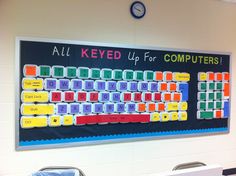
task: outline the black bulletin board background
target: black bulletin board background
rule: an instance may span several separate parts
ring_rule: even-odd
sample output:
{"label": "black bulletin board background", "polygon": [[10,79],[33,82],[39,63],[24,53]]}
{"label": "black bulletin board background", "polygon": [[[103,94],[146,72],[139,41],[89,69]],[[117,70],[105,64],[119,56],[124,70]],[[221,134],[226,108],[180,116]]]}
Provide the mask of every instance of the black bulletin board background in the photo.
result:
{"label": "black bulletin board background", "polygon": [[[228,119],[197,120],[196,114],[197,110],[197,85],[198,81],[197,77],[197,73],[210,71],[217,72],[230,72],[230,55],[226,54],[203,53],[199,52],[178,51],[157,49],[149,49],[137,47],[122,47],[105,46],[98,44],[89,45],[83,44],[77,44],[68,42],[36,41],[21,40],[19,44],[19,68],[19,95],[21,94],[21,81],[23,77],[23,68],[25,64],[46,65],[52,66],[56,65],[82,67],[97,68],[125,69],[138,70],[168,71],[177,72],[185,72],[190,73],[191,76],[189,84],[188,117],[188,121],[177,121],[161,123],[162,122],[152,123],[135,123],[96,125],[72,126],[67,127],[63,126],[54,128],[50,127],[43,128],[23,129],[19,126],[18,136],[19,142],[48,140],[86,137],[125,134],[134,134],[154,132],[159,132],[185,130],[189,130],[215,128],[228,128]],[[186,62],[165,62],[163,58],[165,54],[181,54],[194,56],[205,56],[221,58],[221,63],[217,64],[209,64]],[[81,58],[81,48],[95,49],[116,50],[121,52],[121,59],[117,60],[104,58],[98,59]],[[64,47],[65,49],[69,47],[69,56],[65,56],[51,55],[55,46],[60,50]],[[156,56],[157,58],[154,62],[144,61],[143,57],[145,52],[149,52],[149,56]],[[129,52],[135,52],[135,56],[141,57],[135,66],[134,61],[128,59]],[[19,107],[16,119],[20,124],[21,113],[19,104]],[[22,103],[19,96],[19,100],[20,104]]]}

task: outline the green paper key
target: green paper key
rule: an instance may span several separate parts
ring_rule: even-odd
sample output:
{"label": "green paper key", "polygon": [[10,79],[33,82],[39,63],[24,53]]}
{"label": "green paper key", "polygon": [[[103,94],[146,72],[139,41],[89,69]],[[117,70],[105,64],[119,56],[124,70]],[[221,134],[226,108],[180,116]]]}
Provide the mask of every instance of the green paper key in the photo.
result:
{"label": "green paper key", "polygon": [[70,78],[75,78],[77,74],[76,73],[77,70],[76,67],[67,67],[67,77]]}
{"label": "green paper key", "polygon": [[134,79],[138,81],[142,81],[144,77],[143,72],[144,71],[135,71],[134,74]]}
{"label": "green paper key", "polygon": [[214,107],[214,102],[212,101],[213,102],[208,102],[207,105],[207,109],[213,109]]}
{"label": "green paper key", "polygon": [[85,67],[79,67],[78,70],[79,78],[86,79],[90,78],[89,77],[89,68]]}
{"label": "green paper key", "polygon": [[208,94],[206,95],[208,95],[207,99],[210,100],[214,100],[214,92],[208,92]]}
{"label": "green paper key", "polygon": [[107,80],[111,80],[112,78],[112,70],[110,69],[102,69],[101,72],[101,78]]}
{"label": "green paper key", "polygon": [[96,68],[92,68],[91,71],[91,78],[94,79],[100,79],[100,69]]}
{"label": "green paper key", "polygon": [[222,104],[224,104],[220,101],[216,101],[215,104],[215,109],[221,109],[222,108]]}
{"label": "green paper key", "polygon": [[153,81],[154,73],[153,71],[144,71],[144,80],[149,81]]}
{"label": "green paper key", "polygon": [[201,111],[200,114],[200,119],[212,119],[214,114],[213,111]]}
{"label": "green paper key", "polygon": [[51,75],[50,70],[50,66],[39,66],[40,71],[39,75],[42,77],[50,77]]}
{"label": "green paper key", "polygon": [[122,71],[123,70],[116,69],[114,70],[113,71],[112,76],[114,80],[122,80],[122,74],[123,76]]}
{"label": "green paper key", "polygon": [[208,90],[214,90],[215,88],[215,83],[214,82],[210,82],[209,84],[208,82]]}
{"label": "green paper key", "polygon": [[133,80],[133,71],[131,70],[124,70],[123,75],[123,79],[126,80]]}
{"label": "green paper key", "polygon": [[206,108],[206,102],[204,101],[200,102],[199,101],[199,105],[198,109],[203,110],[207,109]]}
{"label": "green paper key", "polygon": [[64,77],[64,67],[60,66],[53,66],[53,77],[56,77],[60,78]]}

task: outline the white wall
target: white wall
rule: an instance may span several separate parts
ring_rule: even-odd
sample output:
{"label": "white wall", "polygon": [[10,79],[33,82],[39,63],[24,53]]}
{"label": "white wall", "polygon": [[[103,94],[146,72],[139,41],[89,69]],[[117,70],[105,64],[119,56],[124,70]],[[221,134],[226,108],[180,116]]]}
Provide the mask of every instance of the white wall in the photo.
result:
{"label": "white wall", "polygon": [[[200,50],[229,51],[233,53],[232,67],[236,69],[236,61],[234,57],[236,53],[236,5],[221,2],[217,0],[144,0],[147,7],[147,14],[143,20],[134,20],[129,13],[130,0],[36,0],[0,0],[0,108],[1,112],[0,123],[0,175],[13,176],[24,176],[42,167],[50,165],[67,165],[81,167],[88,176],[102,175],[123,176],[141,175],[168,170],[172,169],[178,163],[193,161],[201,161],[208,164],[219,163],[225,168],[236,167],[236,108],[231,109],[231,130],[230,134],[205,137],[183,138],[179,139],[133,142],[58,149],[16,152],[14,147],[15,143],[14,89],[15,77],[14,72],[15,36],[27,36],[99,42],[130,44]],[[236,81],[236,71],[232,70],[232,107],[236,106],[236,95],[235,91]]]}

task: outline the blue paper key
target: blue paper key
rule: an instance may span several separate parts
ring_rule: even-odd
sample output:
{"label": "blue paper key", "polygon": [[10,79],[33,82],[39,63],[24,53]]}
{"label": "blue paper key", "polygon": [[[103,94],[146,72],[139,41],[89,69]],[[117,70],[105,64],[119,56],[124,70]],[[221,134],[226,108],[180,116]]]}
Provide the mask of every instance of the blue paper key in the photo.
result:
{"label": "blue paper key", "polygon": [[121,113],[125,112],[125,104],[123,103],[117,103],[116,106],[116,112]]}
{"label": "blue paper key", "polygon": [[100,92],[99,95],[99,101],[104,102],[108,102],[110,99],[110,94],[107,92]]}
{"label": "blue paper key", "polygon": [[139,82],[138,85],[138,90],[141,91],[147,91],[148,89],[148,82],[141,81],[143,82]]}
{"label": "blue paper key", "polygon": [[84,85],[84,89],[88,91],[95,89],[94,88],[94,81],[92,80],[85,80]]}
{"label": "blue paper key", "polygon": [[60,80],[59,81],[59,89],[62,90],[68,90],[69,89],[69,85],[70,81],[67,79],[62,79]]}
{"label": "blue paper key", "polygon": [[118,81],[117,86],[117,90],[122,91],[126,91],[127,89],[127,82],[125,81]]}
{"label": "blue paper key", "polygon": [[96,80],[95,83],[95,87],[94,85],[95,89],[95,90],[100,91],[104,91],[105,89],[105,83],[107,82],[100,80]]}
{"label": "blue paper key", "polygon": [[114,113],[114,104],[112,103],[107,103],[105,104],[104,105],[104,112],[107,113]]}
{"label": "blue paper key", "polygon": [[179,83],[178,87],[179,85],[179,91],[181,91],[182,95],[182,101],[188,101],[188,97],[189,87],[188,83]]}
{"label": "blue paper key", "polygon": [[73,114],[78,114],[79,112],[79,104],[77,103],[71,103],[70,106],[70,113]]}
{"label": "blue paper key", "polygon": [[111,95],[111,101],[115,102],[119,102],[120,100],[120,93],[118,92],[112,92]]}
{"label": "blue paper key", "polygon": [[128,85],[128,90],[130,91],[134,91],[132,92],[137,91],[138,87],[138,86],[137,82],[129,82]]}
{"label": "blue paper key", "polygon": [[83,103],[82,106],[82,113],[86,114],[90,114],[92,111],[92,104],[90,103]]}
{"label": "blue paper key", "polygon": [[229,116],[229,101],[225,101],[224,104],[224,118],[228,118]]}
{"label": "blue paper key", "polygon": [[126,112],[133,113],[131,112],[135,112],[136,107],[135,103],[128,103],[124,106],[126,106]]}
{"label": "blue paper key", "polygon": [[72,79],[71,82],[71,89],[74,90],[81,90],[82,88],[82,80],[76,79]]}
{"label": "blue paper key", "polygon": [[116,91],[116,82],[114,81],[107,81],[106,86],[106,90],[111,91]]}
{"label": "blue paper key", "polygon": [[55,79],[45,79],[45,89],[48,90],[56,90],[57,88],[57,80]]}
{"label": "blue paper key", "polygon": [[148,90],[154,92],[158,91],[158,83],[156,82],[149,82],[148,85]]}
{"label": "blue paper key", "polygon": [[93,106],[93,112],[96,113],[102,113],[103,111],[103,104],[101,103],[94,103]]}
{"label": "blue paper key", "polygon": [[68,110],[67,112],[67,107],[68,107],[66,103],[58,103],[57,106],[57,113],[60,114],[67,114]]}

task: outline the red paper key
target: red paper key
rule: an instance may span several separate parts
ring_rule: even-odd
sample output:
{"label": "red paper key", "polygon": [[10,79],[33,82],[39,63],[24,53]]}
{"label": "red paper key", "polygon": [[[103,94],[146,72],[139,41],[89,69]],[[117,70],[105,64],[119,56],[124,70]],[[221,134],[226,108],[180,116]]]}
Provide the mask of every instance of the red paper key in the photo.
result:
{"label": "red paper key", "polygon": [[93,102],[97,102],[98,100],[98,92],[90,92],[90,101]]}
{"label": "red paper key", "polygon": [[86,101],[86,94],[87,96],[86,92],[78,92],[77,97],[77,101],[81,102]]}
{"label": "red paper key", "polygon": [[74,92],[70,91],[66,92],[65,93],[65,102],[73,102],[74,100]]}
{"label": "red paper key", "polygon": [[131,101],[131,93],[127,92],[125,93],[123,93],[123,101],[126,102]]}
{"label": "red paper key", "polygon": [[62,100],[62,95],[61,97],[62,92],[58,91],[52,91],[51,94],[51,102],[61,102]]}
{"label": "red paper key", "polygon": [[136,102],[141,102],[141,101],[142,95],[141,97],[142,94],[138,92],[135,92],[133,95],[133,100]]}

